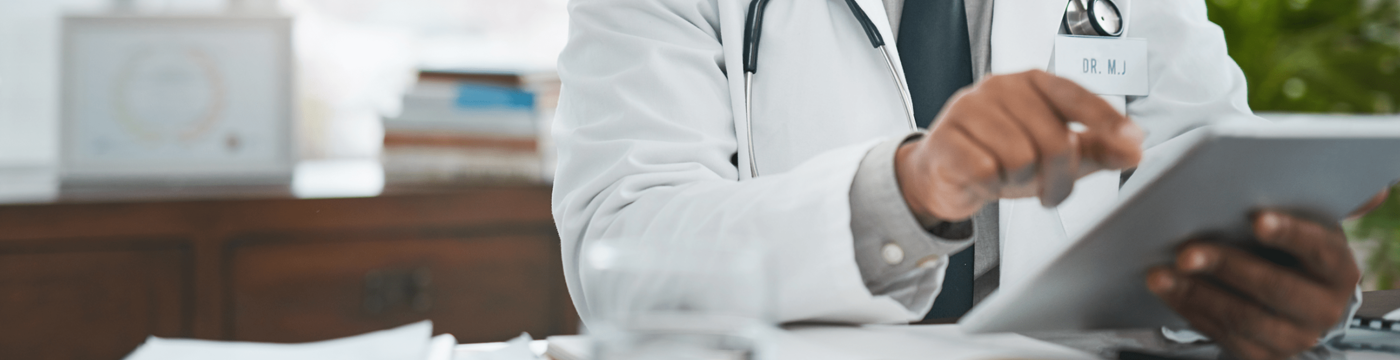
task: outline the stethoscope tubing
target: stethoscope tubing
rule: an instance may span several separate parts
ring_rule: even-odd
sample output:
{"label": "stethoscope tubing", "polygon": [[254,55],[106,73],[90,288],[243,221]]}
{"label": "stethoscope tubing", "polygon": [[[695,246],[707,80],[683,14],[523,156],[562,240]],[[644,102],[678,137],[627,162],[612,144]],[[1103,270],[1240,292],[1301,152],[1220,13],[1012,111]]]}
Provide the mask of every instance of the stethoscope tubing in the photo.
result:
{"label": "stethoscope tubing", "polygon": [[[751,0],[747,15],[746,14],[743,51],[745,118],[746,119],[748,155],[751,179],[758,177],[759,173],[753,140],[752,95],[752,80],[757,68],[758,49],[764,15],[768,0]],[[848,6],[866,34],[873,47],[880,52],[897,87],[902,99],[911,131],[917,131],[917,126],[908,89],[887,49],[878,29],[866,14],[854,0],[845,0]]]}
{"label": "stethoscope tubing", "polygon": [[[757,178],[759,174],[753,137],[752,99],[752,90],[753,76],[757,70],[758,51],[765,9],[769,0],[751,0],[746,17],[743,48],[744,98],[749,167],[751,178]],[[1123,34],[1123,17],[1117,4],[1112,0],[1068,0],[1063,22],[1073,35],[1092,35],[1116,37]],[[872,46],[880,52],[898,89],[904,104],[911,132],[918,130],[910,94],[878,30],[868,16],[854,0],[845,1],[870,41]],[[1096,22],[1096,7],[1092,4],[1101,1],[1111,7],[1118,20],[1116,31],[1109,31]]]}

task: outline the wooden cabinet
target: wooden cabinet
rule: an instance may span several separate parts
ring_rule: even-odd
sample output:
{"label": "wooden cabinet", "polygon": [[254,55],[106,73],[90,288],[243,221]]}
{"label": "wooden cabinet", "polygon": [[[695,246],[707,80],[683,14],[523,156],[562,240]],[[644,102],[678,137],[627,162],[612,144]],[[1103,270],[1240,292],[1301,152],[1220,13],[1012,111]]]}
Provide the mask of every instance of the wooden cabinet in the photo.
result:
{"label": "wooden cabinet", "polygon": [[431,318],[437,333],[450,332],[463,342],[501,341],[527,331],[538,337],[575,332],[578,324],[563,281],[558,240],[550,215],[548,187],[501,186],[393,193],[371,198],[301,200],[286,198],[160,201],[133,200],[0,206],[0,354],[29,359],[120,359],[149,335],[274,342],[301,342],[343,337]]}
{"label": "wooden cabinet", "polygon": [[425,318],[434,319],[436,329],[464,339],[502,340],[517,336],[522,330],[541,335],[566,331],[556,319],[565,316],[550,305],[556,290],[552,285],[563,273],[554,271],[556,260],[540,254],[557,254],[557,240],[551,235],[525,229],[498,231],[394,231],[363,233],[335,233],[258,237],[236,242],[229,252],[228,275],[231,284],[230,333],[235,338],[257,341],[307,341],[376,330]]}
{"label": "wooden cabinet", "polygon": [[190,255],[187,245],[179,241],[113,241],[56,240],[49,244],[27,244],[0,249],[0,352],[13,359],[117,359],[130,351],[148,335],[171,336],[188,336],[190,328]]}

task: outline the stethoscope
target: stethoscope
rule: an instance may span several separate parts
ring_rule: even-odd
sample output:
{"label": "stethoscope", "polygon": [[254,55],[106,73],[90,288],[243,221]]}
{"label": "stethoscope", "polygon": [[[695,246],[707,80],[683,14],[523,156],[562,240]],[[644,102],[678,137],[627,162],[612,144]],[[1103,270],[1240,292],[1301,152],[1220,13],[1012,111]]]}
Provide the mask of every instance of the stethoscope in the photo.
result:
{"label": "stethoscope", "polygon": [[1090,36],[1101,36],[1118,37],[1123,33],[1123,20],[1121,12],[1115,2],[1111,0],[1070,0],[1067,4],[1062,23],[1065,31],[1073,35]]}
{"label": "stethoscope", "polygon": [[[752,76],[756,72],[758,53],[758,48],[763,17],[768,0],[752,0],[749,7],[745,23],[743,58],[745,89],[745,116],[747,123],[747,130],[748,158],[752,177],[756,178],[759,174],[753,142],[753,120],[751,116],[752,92]],[[886,62],[887,67],[899,90],[905,108],[911,132],[917,130],[911,99],[903,82],[886,48],[880,32],[866,14],[854,0],[845,0],[857,20],[864,30],[873,47],[880,52]]]}
{"label": "stethoscope", "polygon": [[[1116,4],[1111,0],[1069,0],[1064,15],[1063,23],[1069,33],[1074,35],[1119,36],[1122,32],[1122,17]],[[759,174],[753,141],[753,119],[751,115],[752,95],[752,78],[757,68],[758,49],[763,18],[768,0],[752,0],[749,6],[745,24],[743,51],[745,116],[747,124],[748,159],[752,177],[757,178]],[[879,31],[867,15],[854,0],[844,0],[860,24],[874,48],[880,52],[886,62],[887,68],[899,91],[904,105],[910,130],[918,131],[910,95],[904,82],[891,58]]]}

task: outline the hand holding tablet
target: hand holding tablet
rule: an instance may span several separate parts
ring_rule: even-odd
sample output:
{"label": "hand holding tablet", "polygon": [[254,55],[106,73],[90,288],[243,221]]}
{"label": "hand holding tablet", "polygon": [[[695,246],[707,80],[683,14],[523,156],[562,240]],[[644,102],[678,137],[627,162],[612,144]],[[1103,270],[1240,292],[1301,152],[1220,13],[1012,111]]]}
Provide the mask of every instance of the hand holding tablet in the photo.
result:
{"label": "hand holding tablet", "polygon": [[1313,345],[1324,332],[1340,320],[1360,276],[1337,222],[1400,176],[1400,123],[1373,121],[1301,123],[1248,123],[1202,128],[1147,153],[1142,166],[1122,188],[1118,206],[1062,254],[1026,282],[999,290],[961,320],[965,330],[975,332],[1193,326],[1244,358],[1271,358]]}
{"label": "hand holding tablet", "polygon": [[1260,245],[1286,254],[1285,266],[1255,252],[1202,239],[1193,240],[1182,247],[1174,264],[1155,267],[1147,274],[1147,287],[1190,323],[1193,328],[1242,359],[1264,359],[1285,358],[1312,347],[1332,328],[1343,320],[1361,275],[1340,226],[1334,221],[1317,221],[1276,211],[1263,211],[1253,218],[1253,238]]}

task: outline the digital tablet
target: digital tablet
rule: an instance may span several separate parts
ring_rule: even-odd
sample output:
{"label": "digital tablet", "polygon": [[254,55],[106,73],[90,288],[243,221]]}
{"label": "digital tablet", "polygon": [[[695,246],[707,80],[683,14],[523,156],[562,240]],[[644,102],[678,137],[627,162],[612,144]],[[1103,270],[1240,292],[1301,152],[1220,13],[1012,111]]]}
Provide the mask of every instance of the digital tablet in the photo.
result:
{"label": "digital tablet", "polygon": [[1340,219],[1400,177],[1400,121],[1350,121],[1233,123],[1196,129],[1152,150],[1120,190],[1117,206],[1057,257],[1025,281],[992,294],[960,320],[961,327],[968,332],[1001,332],[1047,330],[1074,330],[1182,326],[1186,323],[1145,287],[1144,278],[1149,267],[1172,263],[1176,246],[1196,235],[1212,233],[1247,239],[1250,214],[1257,209],[1268,208],[1298,211]]}

